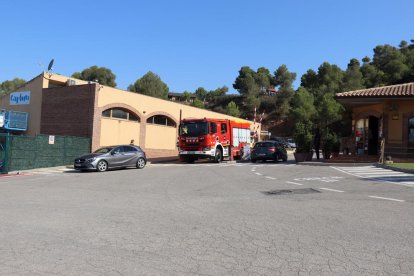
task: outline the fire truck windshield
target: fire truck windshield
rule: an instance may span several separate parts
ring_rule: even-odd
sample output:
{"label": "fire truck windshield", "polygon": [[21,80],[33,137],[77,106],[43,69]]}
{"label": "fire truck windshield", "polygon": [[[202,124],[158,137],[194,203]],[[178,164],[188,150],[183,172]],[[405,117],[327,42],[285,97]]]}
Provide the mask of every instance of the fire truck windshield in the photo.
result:
{"label": "fire truck windshield", "polygon": [[199,136],[208,134],[208,123],[206,122],[185,122],[180,125],[180,136]]}

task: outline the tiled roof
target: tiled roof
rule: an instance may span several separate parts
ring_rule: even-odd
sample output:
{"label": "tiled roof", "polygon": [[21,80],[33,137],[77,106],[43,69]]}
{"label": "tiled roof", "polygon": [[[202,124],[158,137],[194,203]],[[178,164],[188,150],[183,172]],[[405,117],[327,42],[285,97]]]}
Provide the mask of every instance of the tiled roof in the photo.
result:
{"label": "tiled roof", "polygon": [[414,82],[410,83],[389,86],[379,87],[372,88],[352,91],[347,92],[337,93],[335,97],[337,98],[360,97],[403,97],[410,96],[408,97],[414,96]]}

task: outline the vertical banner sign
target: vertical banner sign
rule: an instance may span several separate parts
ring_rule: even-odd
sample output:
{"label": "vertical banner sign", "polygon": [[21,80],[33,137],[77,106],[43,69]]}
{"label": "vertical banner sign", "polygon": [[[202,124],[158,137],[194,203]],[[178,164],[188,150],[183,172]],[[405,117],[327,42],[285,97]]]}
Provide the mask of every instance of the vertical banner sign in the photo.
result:
{"label": "vertical banner sign", "polygon": [[50,135],[49,138],[49,144],[54,144],[55,142],[55,136],[54,135]]}
{"label": "vertical banner sign", "polygon": [[21,92],[12,92],[10,95],[10,105],[26,105],[30,104],[30,91],[23,91]]}

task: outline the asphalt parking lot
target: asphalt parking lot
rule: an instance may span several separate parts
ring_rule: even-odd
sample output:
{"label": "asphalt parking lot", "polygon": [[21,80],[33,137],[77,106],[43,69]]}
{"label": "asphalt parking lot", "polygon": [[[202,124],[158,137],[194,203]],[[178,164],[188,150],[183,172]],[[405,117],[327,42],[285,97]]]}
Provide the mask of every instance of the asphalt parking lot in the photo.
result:
{"label": "asphalt parking lot", "polygon": [[0,275],[39,275],[251,275],[411,275],[414,270],[414,175],[398,173],[370,166],[347,167],[341,166],[304,166],[291,163],[208,163],[182,164],[173,162],[148,165],[144,170],[129,169],[97,173],[82,173],[71,170],[38,170],[0,179]]}

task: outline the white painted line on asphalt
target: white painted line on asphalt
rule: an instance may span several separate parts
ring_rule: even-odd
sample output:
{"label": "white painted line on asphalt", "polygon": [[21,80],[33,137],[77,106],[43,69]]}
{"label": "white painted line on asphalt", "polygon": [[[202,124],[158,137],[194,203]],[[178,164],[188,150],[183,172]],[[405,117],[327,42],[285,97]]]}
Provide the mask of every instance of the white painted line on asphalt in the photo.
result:
{"label": "white painted line on asphalt", "polygon": [[404,182],[400,182],[407,185],[414,186],[414,182],[410,182],[406,181]]}
{"label": "white painted line on asphalt", "polygon": [[257,173],[254,174],[262,176],[261,175],[263,174],[259,173],[255,172]]}
{"label": "white painted line on asphalt", "polygon": [[356,174],[363,175],[382,175],[386,174],[395,175],[404,175],[409,176],[409,174],[405,174],[400,172],[392,171],[376,171],[374,172],[359,172]]}
{"label": "white painted line on asphalt", "polygon": [[302,184],[289,181],[285,182],[290,184],[297,185],[304,185]]}
{"label": "white painted line on asphalt", "polygon": [[334,192],[340,192],[340,193],[344,192],[344,191],[332,189],[326,188],[318,188],[320,189]]}
{"label": "white painted line on asphalt", "polygon": [[276,178],[268,176],[265,177],[268,179],[275,180]]}
{"label": "white painted line on asphalt", "polygon": [[365,177],[354,174],[343,170],[342,169],[331,166],[330,167],[343,173],[347,173],[346,174],[358,177],[362,177],[365,178]]}
{"label": "white painted line on asphalt", "polygon": [[405,200],[404,200],[389,198],[374,196],[368,196],[371,198],[381,199],[400,202],[405,202]]}

